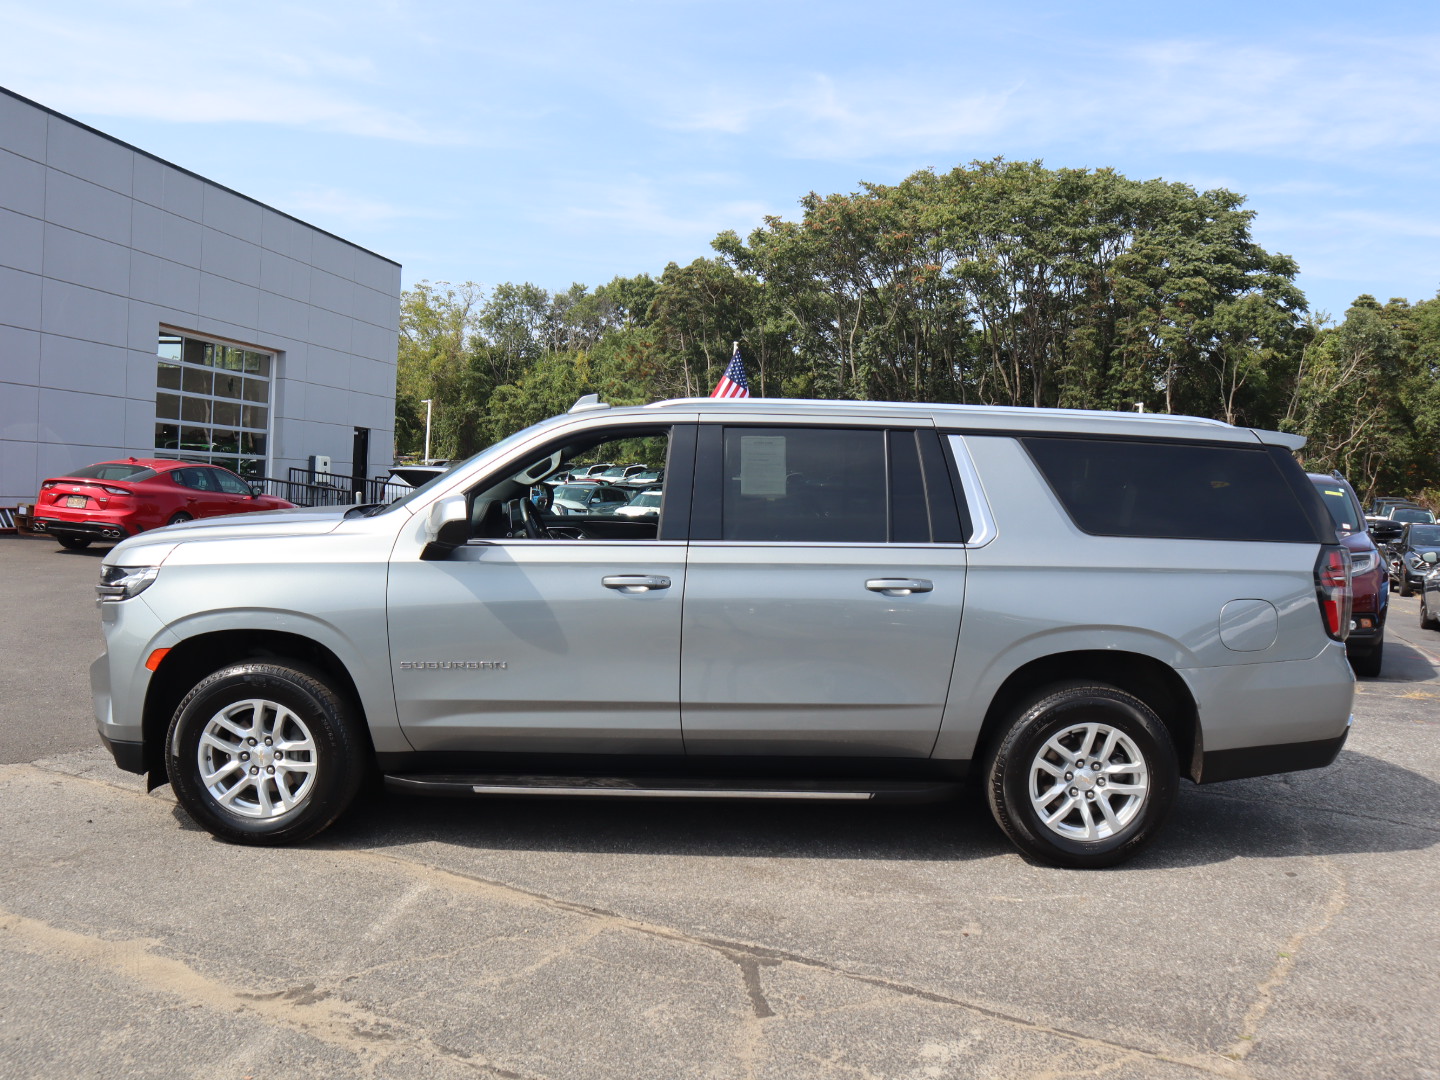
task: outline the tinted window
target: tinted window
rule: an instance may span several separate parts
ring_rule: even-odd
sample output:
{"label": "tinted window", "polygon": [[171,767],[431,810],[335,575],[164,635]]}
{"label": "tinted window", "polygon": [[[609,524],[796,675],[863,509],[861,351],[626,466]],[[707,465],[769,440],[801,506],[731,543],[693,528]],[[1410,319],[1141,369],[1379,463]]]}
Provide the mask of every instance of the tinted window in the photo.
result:
{"label": "tinted window", "polygon": [[1440,526],[1432,525],[1423,525],[1415,524],[1409,529],[1408,541],[1412,546],[1431,547],[1440,547]]}
{"label": "tinted window", "polygon": [[1255,448],[1132,441],[1034,437],[1021,440],[1079,529],[1098,535],[1291,542],[1316,542],[1316,528],[1275,459],[1262,447]]}
{"label": "tinted window", "polygon": [[155,475],[154,469],[130,463],[101,463],[72,470],[64,475],[69,478],[78,478],[108,480],[128,480],[134,482],[143,481]]}
{"label": "tinted window", "polygon": [[176,480],[184,486],[203,491],[220,491],[219,486],[214,477],[214,470],[201,468],[191,468],[176,471]]}
{"label": "tinted window", "polygon": [[252,494],[250,487],[237,477],[227,472],[219,470],[205,470],[212,473],[222,491],[232,494],[248,495]]}
{"label": "tinted window", "polygon": [[883,432],[876,429],[726,428],[723,453],[722,539],[740,541],[780,541],[884,543],[887,538],[886,458]]}

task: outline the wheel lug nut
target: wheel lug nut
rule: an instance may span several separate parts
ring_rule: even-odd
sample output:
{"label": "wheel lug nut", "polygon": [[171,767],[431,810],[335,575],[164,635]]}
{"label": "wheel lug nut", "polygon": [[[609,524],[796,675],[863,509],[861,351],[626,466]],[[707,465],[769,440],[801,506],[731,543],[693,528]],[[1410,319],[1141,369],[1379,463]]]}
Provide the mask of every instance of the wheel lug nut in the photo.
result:
{"label": "wheel lug nut", "polygon": [[1078,796],[1078,790],[1073,787],[1069,789],[1068,794],[1073,797]]}
{"label": "wheel lug nut", "polygon": [[257,745],[257,739],[251,737],[246,740],[248,745],[253,746]]}
{"label": "wheel lug nut", "polygon": [[274,759],[278,761],[283,758],[283,751],[276,751],[274,755]]}
{"label": "wheel lug nut", "polygon": [[239,755],[239,760],[243,761],[247,761],[250,759],[250,755],[248,751],[242,751]]}
{"label": "wheel lug nut", "polygon": [[[276,771],[273,765],[272,766],[268,766],[266,770],[268,774],[272,774]],[[1092,795],[1093,798],[1093,792]]]}
{"label": "wheel lug nut", "polygon": [[1104,786],[1106,783],[1106,779],[1103,777],[1101,777],[1096,780],[1097,786]]}
{"label": "wheel lug nut", "polygon": [[256,775],[260,772],[258,766],[251,766],[249,770],[250,775]]}
{"label": "wheel lug nut", "polygon": [[1093,800],[1095,797],[1094,791],[1088,791],[1086,794],[1087,799]]}
{"label": "wheel lug nut", "polygon": [[1069,781],[1073,779],[1073,772],[1066,772],[1064,776],[1065,780]]}
{"label": "wheel lug nut", "polygon": [[273,741],[272,737],[266,737],[264,741],[267,746],[273,745]]}

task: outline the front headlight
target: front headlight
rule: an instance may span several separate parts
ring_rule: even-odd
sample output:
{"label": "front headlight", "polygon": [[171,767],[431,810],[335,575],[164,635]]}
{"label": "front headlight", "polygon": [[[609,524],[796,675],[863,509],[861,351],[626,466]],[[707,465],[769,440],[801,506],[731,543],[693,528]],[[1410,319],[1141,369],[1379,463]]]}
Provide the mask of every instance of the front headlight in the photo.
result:
{"label": "front headlight", "polygon": [[103,602],[116,602],[132,598],[148,587],[155,579],[158,574],[159,566],[130,567],[116,566],[104,566],[101,571],[101,582],[96,588],[99,600]]}
{"label": "front headlight", "polygon": [[1417,552],[1409,552],[1407,556],[1409,562],[1412,567],[1418,570],[1426,566],[1425,562]]}

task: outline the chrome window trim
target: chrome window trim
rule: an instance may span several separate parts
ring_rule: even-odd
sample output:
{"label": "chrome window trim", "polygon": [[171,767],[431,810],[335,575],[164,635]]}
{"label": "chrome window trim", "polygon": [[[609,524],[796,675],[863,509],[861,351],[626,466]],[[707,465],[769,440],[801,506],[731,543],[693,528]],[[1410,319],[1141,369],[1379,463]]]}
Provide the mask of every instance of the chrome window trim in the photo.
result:
{"label": "chrome window trim", "polygon": [[998,536],[998,531],[983,483],[975,466],[969,450],[966,436],[952,434],[947,437],[963,490],[956,495],[965,501],[971,517],[972,533],[964,547],[975,548],[985,546]]}
{"label": "chrome window trim", "polygon": [[896,543],[884,541],[862,542],[822,542],[801,540],[791,541],[777,540],[765,541],[713,540],[691,540],[689,546],[697,548],[756,548],[789,549],[793,548],[850,550],[857,549],[882,550],[923,550],[946,549],[964,550],[968,545],[959,543],[930,543],[916,542]]}

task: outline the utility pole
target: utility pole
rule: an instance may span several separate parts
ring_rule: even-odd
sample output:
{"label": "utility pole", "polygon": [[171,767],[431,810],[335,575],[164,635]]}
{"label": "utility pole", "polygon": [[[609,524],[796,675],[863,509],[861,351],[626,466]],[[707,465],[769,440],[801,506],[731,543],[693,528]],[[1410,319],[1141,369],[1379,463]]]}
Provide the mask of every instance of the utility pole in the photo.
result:
{"label": "utility pole", "polygon": [[430,459],[431,437],[431,422],[433,403],[433,399],[423,399],[423,403],[427,405],[425,436],[425,443],[424,456],[422,460],[422,464],[428,464]]}

